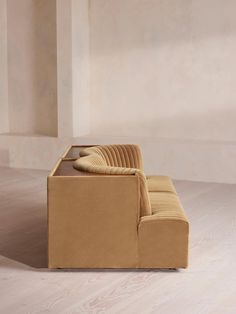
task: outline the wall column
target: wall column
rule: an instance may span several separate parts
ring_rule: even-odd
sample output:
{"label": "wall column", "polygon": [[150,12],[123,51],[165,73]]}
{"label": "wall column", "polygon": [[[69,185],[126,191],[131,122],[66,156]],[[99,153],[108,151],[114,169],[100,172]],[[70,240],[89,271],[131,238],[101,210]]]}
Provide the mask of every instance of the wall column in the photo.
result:
{"label": "wall column", "polygon": [[88,0],[57,0],[57,57],[58,79],[58,137],[75,137],[87,135],[90,131],[89,102],[89,11]]}

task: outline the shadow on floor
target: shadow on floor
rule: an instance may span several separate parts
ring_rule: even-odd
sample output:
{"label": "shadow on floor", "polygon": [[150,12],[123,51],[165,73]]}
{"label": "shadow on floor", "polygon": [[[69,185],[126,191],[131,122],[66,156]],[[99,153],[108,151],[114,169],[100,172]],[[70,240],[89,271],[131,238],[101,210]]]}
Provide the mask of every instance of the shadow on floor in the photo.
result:
{"label": "shadow on floor", "polygon": [[0,240],[0,254],[8,258],[35,268],[47,268],[47,229],[46,210],[45,206],[31,209],[27,208],[21,209],[21,207],[5,213],[3,219],[1,219]]}

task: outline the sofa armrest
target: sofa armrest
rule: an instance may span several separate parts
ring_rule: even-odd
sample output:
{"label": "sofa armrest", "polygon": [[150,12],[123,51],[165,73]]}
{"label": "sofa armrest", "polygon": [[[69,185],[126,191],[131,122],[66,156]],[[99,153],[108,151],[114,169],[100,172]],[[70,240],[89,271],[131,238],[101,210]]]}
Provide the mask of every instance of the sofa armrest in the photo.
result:
{"label": "sofa armrest", "polygon": [[157,214],[150,216],[142,217],[140,221],[138,232],[139,258],[140,264],[138,265],[142,268],[186,268],[188,264],[188,245],[189,225],[185,216],[179,216],[169,212],[165,217],[161,217]]}
{"label": "sofa armrest", "polygon": [[49,268],[95,268],[106,267],[108,268],[137,267],[138,261],[137,236],[137,229],[139,221],[139,185],[138,178],[133,175],[114,176],[90,175],[85,176],[67,177],[48,177],[48,212]]}

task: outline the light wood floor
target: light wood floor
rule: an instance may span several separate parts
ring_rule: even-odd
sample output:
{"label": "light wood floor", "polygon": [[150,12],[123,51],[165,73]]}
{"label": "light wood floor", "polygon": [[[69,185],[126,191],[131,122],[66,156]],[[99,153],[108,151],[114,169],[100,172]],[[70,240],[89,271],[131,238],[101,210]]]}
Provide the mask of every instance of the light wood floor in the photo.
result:
{"label": "light wood floor", "polygon": [[137,313],[180,314],[211,313],[217,314],[236,313],[236,185],[198,183],[182,181],[175,182],[181,199],[191,224],[190,255],[190,265],[188,270],[172,271],[50,271],[46,269],[46,253],[47,249],[46,228],[46,178],[47,172],[0,168],[0,314],[35,313],[110,313]]}

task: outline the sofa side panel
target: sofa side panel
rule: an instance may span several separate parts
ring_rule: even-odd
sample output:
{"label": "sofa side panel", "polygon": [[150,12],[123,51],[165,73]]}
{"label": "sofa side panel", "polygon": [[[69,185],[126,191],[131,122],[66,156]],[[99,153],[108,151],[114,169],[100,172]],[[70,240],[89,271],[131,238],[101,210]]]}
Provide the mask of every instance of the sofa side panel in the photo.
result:
{"label": "sofa side panel", "polygon": [[189,226],[188,222],[186,220],[176,219],[162,219],[152,216],[148,217],[143,217],[140,223],[138,232],[139,246],[139,268],[186,268],[188,265],[188,248]]}
{"label": "sofa side panel", "polygon": [[137,231],[139,219],[139,190],[138,181],[136,176],[92,176],[70,177],[48,177],[48,264],[50,268],[129,268],[136,267],[138,262],[137,241]]}

